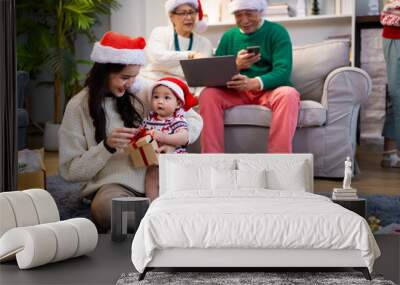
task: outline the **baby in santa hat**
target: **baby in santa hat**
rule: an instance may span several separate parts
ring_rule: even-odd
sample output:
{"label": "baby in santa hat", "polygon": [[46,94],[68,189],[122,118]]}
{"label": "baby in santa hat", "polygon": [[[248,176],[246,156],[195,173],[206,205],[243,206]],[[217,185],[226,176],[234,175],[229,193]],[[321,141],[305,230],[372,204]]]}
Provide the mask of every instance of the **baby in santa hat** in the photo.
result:
{"label": "baby in santa hat", "polygon": [[186,153],[185,145],[188,143],[188,125],[183,113],[198,104],[197,98],[191,94],[186,83],[179,79],[172,77],[164,77],[154,83],[151,89],[151,111],[148,117],[143,120],[143,127],[147,130],[153,130],[153,138],[161,145],[159,151],[162,152],[172,152],[167,149],[169,148],[162,147],[166,145],[175,147],[174,153]]}
{"label": "baby in santa hat", "polygon": [[[199,101],[190,92],[186,83],[179,79],[172,77],[164,77],[154,83],[151,89],[151,111],[148,117],[143,122],[143,127],[147,130],[152,130],[154,139],[160,144],[159,152],[165,152],[186,153],[185,145],[188,143],[189,136],[188,131],[188,124],[184,116],[184,112],[197,105]],[[159,176],[158,167],[153,165],[148,167],[146,171],[145,182],[145,195],[152,201],[159,196],[158,174]],[[171,145],[174,150],[171,151]]]}

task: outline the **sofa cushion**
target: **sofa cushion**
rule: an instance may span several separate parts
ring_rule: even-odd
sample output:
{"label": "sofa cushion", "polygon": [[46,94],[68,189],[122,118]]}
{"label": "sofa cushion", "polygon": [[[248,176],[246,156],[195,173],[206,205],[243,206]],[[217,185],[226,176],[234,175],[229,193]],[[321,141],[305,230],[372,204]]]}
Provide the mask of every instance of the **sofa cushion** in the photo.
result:
{"label": "sofa cushion", "polygon": [[321,99],[324,82],[328,74],[335,69],[344,66],[349,66],[349,58],[350,44],[348,40],[331,40],[322,42],[293,48],[293,61],[292,82],[294,83],[294,87],[300,92],[302,100],[312,100],[317,102],[321,102]]}
{"label": "sofa cushion", "polygon": [[310,100],[300,101],[300,109],[298,121],[297,126],[300,127],[315,127],[324,125],[326,121],[327,115],[327,110],[320,103],[313,101]]}
{"label": "sofa cushion", "polygon": [[271,110],[263,106],[255,105],[239,105],[225,110],[224,115],[224,119],[225,125],[248,125],[264,127],[269,127],[271,122],[272,116]]}
{"label": "sofa cushion", "polygon": [[[240,105],[229,109],[225,110],[225,125],[247,125],[265,127],[270,127],[272,117],[272,113],[270,109],[263,106],[255,105]],[[322,126],[326,122],[327,110],[319,103],[314,101],[306,100],[300,102],[300,109],[297,127],[309,127]]]}

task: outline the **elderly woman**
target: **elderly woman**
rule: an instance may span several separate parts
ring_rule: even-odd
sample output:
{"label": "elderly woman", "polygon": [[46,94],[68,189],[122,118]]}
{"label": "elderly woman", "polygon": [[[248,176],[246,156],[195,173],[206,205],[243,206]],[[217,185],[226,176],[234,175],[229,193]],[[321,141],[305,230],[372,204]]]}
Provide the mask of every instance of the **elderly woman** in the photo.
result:
{"label": "elderly woman", "polygon": [[[142,90],[139,95],[145,103],[150,97],[149,92],[151,84],[163,77],[170,76],[185,80],[183,72],[179,60],[190,59],[212,56],[212,46],[209,40],[193,31],[196,30],[204,30],[205,24],[202,19],[203,15],[201,7],[200,1],[196,0],[168,0],[165,4],[165,10],[169,17],[171,24],[170,26],[157,27],[152,31],[145,50],[149,64],[141,70],[139,77],[142,86]],[[187,118],[190,124],[201,129],[202,123],[201,117],[193,111],[187,113]],[[190,90],[195,96],[199,95],[202,88],[195,88]],[[192,142],[198,138],[191,135],[189,141]]]}
{"label": "elderly woman", "polygon": [[[169,26],[157,27],[152,31],[145,50],[148,61],[148,65],[142,69],[138,77],[141,86],[141,90],[137,95],[145,104],[145,106],[150,106],[151,90],[155,82],[164,77],[175,77],[185,81],[184,75],[180,64],[180,60],[198,58],[212,56],[212,46],[209,40],[193,31],[197,28],[200,31],[205,29],[205,24],[202,19],[203,15],[200,0],[167,0],[165,4],[165,9],[171,23]],[[203,122],[201,116],[191,109],[184,115],[190,127],[189,132],[189,144],[195,142],[199,136],[203,126]],[[147,193],[158,193],[158,167],[150,167],[146,176],[145,187]],[[197,97],[203,88],[192,88],[190,91]]]}

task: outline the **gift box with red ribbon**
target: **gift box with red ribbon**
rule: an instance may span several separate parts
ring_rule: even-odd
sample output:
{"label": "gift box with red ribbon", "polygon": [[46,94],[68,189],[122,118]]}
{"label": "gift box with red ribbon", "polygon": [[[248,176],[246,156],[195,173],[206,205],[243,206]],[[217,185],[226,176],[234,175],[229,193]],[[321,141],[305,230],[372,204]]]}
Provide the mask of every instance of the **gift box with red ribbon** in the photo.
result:
{"label": "gift box with red ribbon", "polygon": [[146,167],[152,165],[158,165],[158,154],[156,151],[158,147],[157,141],[153,139],[153,137],[150,132],[146,131],[147,130],[142,129],[133,139],[129,145],[127,151],[130,156],[135,168]]}

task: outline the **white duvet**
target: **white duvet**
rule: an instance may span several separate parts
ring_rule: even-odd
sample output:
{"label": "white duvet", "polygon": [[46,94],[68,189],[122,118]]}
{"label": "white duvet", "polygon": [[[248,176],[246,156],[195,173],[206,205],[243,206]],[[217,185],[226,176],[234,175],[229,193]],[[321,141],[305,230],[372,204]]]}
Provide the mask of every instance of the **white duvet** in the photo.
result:
{"label": "white duvet", "polygon": [[243,248],[306,249],[359,249],[367,267],[371,272],[374,261],[380,254],[379,249],[366,221],[358,215],[334,203],[327,198],[319,195],[303,192],[259,190],[253,189],[236,191],[220,191],[211,193],[194,191],[174,192],[165,194],[153,202],[142,221],[134,238],[132,246],[132,261],[136,269],[141,273],[152,258],[155,249],[176,248]]}

